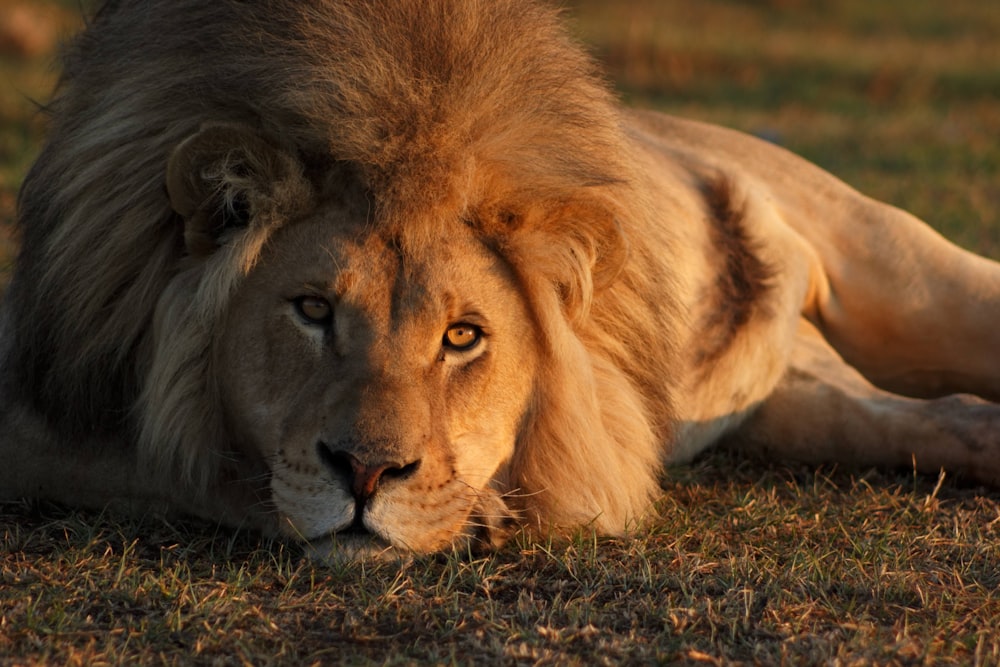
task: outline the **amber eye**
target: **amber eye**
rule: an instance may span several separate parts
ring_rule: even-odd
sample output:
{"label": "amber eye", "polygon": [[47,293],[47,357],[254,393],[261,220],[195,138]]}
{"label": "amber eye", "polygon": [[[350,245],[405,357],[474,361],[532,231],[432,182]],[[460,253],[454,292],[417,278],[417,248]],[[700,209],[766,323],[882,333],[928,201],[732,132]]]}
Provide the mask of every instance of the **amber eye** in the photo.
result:
{"label": "amber eye", "polygon": [[303,319],[312,324],[323,325],[329,324],[332,316],[332,306],[327,300],[319,297],[311,296],[304,296],[298,298],[294,301],[295,307],[298,313]]}
{"label": "amber eye", "polygon": [[482,331],[479,327],[468,324],[457,324],[448,328],[445,333],[443,340],[443,345],[448,348],[458,351],[466,351],[471,349],[477,345],[482,336]]}

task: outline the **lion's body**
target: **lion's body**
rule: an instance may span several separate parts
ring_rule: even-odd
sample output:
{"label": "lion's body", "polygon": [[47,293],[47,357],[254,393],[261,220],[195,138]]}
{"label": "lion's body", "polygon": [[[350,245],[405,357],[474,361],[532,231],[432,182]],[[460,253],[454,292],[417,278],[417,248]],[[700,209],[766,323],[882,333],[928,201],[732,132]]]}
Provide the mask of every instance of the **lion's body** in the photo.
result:
{"label": "lion's body", "polygon": [[953,247],[909,215],[865,198],[817,168],[769,144],[726,130],[617,107],[551,13],[519,0],[325,1],[265,3],[120,1],[104,9],[68,59],[47,146],[26,180],[18,212],[24,245],[1,319],[0,495],[184,512],[304,538],[323,551],[436,550],[471,539],[498,543],[512,519],[547,530],[588,525],[615,534],[642,518],[657,492],[661,465],[687,460],[723,437],[788,458],[965,469],[990,484],[1000,480],[1000,378],[1000,266]]}

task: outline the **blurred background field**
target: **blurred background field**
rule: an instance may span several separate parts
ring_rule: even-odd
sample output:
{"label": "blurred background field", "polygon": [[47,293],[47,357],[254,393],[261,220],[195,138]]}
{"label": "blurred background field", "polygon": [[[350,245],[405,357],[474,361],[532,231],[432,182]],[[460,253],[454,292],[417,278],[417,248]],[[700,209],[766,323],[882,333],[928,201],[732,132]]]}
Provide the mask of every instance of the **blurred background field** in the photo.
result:
{"label": "blurred background field", "polygon": [[[826,0],[818,2],[803,0],[576,0],[567,3],[568,13],[576,19],[576,31],[592,48],[626,102],[746,130],[779,143],[825,167],[864,192],[912,211],[963,245],[993,256],[1000,256],[1000,40],[1000,9],[988,0]],[[17,189],[45,131],[35,103],[47,101],[56,73],[54,49],[81,22],[78,0],[0,0],[0,224],[12,220]],[[7,230],[0,234],[0,267],[9,262],[13,243]]]}
{"label": "blurred background field", "polygon": [[[668,475],[658,523],[639,539],[540,545],[518,542],[485,559],[441,558],[403,568],[374,566],[327,570],[304,561],[293,546],[272,544],[251,535],[221,533],[203,525],[144,523],[30,505],[0,504],[0,664],[286,664],[318,662],[549,664],[1000,664],[1000,494],[984,489],[900,473],[783,466],[718,453]],[[567,0],[575,30],[603,64],[624,101],[749,131],[804,155],[874,197],[905,207],[970,249],[1000,258],[1000,10],[993,0]],[[17,241],[10,231],[17,189],[41,141],[46,123],[35,102],[45,102],[54,82],[57,43],[82,23],[77,0],[0,0],[0,275],[12,260]]]}
{"label": "blurred background field", "polygon": [[1000,251],[1000,5],[986,0],[824,0],[713,0],[690,2],[655,0],[608,1],[582,0],[576,3],[582,34],[594,47],[627,102],[734,127],[772,139],[824,167],[866,193],[912,211],[963,245],[997,257]]}
{"label": "blurred background field", "polygon": [[44,132],[44,118],[39,114],[38,105],[49,99],[56,77],[56,52],[61,41],[70,35],[82,22],[78,3],[67,0],[57,3],[44,0],[0,0],[0,286],[13,257],[15,245],[10,226],[14,216],[16,194],[25,173],[36,154]]}

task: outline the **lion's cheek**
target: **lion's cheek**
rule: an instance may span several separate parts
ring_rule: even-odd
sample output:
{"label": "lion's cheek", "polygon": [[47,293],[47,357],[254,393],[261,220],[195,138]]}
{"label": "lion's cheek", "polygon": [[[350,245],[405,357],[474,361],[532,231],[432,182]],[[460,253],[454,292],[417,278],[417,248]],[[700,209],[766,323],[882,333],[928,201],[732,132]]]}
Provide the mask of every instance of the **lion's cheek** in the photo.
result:
{"label": "lion's cheek", "polygon": [[[457,398],[450,401],[450,424],[448,440],[451,444],[450,452],[457,476],[471,487],[478,490],[495,487],[496,483],[503,480],[506,467],[513,457],[516,443],[531,400],[532,382],[535,372],[535,355],[531,349],[501,349],[492,355],[492,363],[482,383],[472,391],[456,392]],[[518,331],[505,337],[517,340],[525,338],[527,333]]]}
{"label": "lion's cheek", "polygon": [[468,430],[453,439],[454,448],[451,456],[455,470],[455,476],[471,489],[478,491],[494,488],[498,476],[502,477],[503,470],[513,457],[516,432],[505,423],[485,424],[481,423],[470,425]]}

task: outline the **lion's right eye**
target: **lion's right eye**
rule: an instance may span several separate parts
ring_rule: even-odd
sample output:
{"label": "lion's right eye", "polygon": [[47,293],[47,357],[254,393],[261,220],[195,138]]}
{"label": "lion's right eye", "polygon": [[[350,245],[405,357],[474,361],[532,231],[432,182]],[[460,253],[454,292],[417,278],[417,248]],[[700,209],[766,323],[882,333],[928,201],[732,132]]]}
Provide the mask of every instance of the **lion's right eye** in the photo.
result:
{"label": "lion's right eye", "polygon": [[297,312],[307,323],[318,325],[328,325],[332,318],[333,309],[331,305],[327,300],[320,297],[310,296],[303,296],[294,300],[294,304]]}
{"label": "lion's right eye", "polygon": [[453,350],[462,352],[470,350],[476,346],[482,337],[482,330],[477,326],[463,323],[451,326],[446,331],[443,340],[443,345]]}

